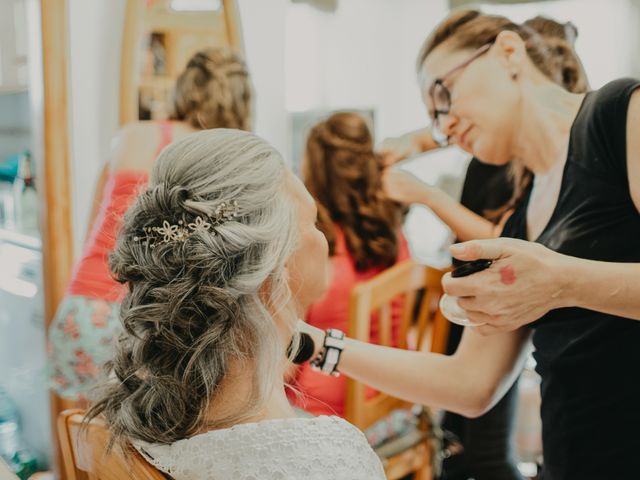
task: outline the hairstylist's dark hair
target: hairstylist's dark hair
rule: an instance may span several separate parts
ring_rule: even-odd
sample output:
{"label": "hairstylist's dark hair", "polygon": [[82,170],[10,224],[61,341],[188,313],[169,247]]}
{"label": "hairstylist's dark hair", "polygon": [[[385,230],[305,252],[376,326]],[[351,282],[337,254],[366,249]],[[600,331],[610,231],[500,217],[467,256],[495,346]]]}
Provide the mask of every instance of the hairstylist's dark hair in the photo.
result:
{"label": "hairstylist's dark hair", "polygon": [[398,253],[398,230],[401,224],[402,210],[400,205],[382,197],[381,179],[383,167],[379,156],[374,153],[372,136],[365,120],[358,114],[347,112],[335,113],[311,129],[306,144],[306,165],[303,182],[318,204],[319,217],[318,226],[327,238],[331,255],[335,254],[336,233],[335,224],[344,231],[347,248],[354,259],[357,271],[363,271],[373,267],[388,267],[396,261]]}
{"label": "hairstylist's dark hair", "polygon": [[227,49],[213,48],[198,52],[191,57],[176,83],[172,119],[186,122],[197,129],[230,128],[245,130],[251,130],[252,108],[252,91],[247,66],[240,56]]}
{"label": "hairstylist's dark hair", "polygon": [[502,31],[513,31],[521,37],[525,44],[527,53],[536,67],[545,75],[555,81],[559,76],[550,69],[550,52],[546,44],[537,32],[512,21],[503,16],[484,14],[475,10],[460,10],[455,12],[442,22],[436,28],[423,44],[417,59],[417,70],[420,72],[427,57],[435,48],[446,42],[452,50],[476,49],[493,42]]}
{"label": "hairstylist's dark hair", "polygon": [[572,22],[560,23],[550,18],[538,16],[524,22],[524,26],[531,28],[538,32],[542,37],[550,50],[551,62],[551,66],[552,70],[560,72],[561,78],[561,84],[569,91],[575,93],[583,93],[587,91],[589,87],[587,77],[582,64],[574,48],[575,41],[578,35],[577,27]]}
{"label": "hairstylist's dark hair", "polygon": [[[263,140],[249,133],[236,130],[216,129],[193,134],[167,147],[156,162],[148,188],[128,211],[109,263],[115,278],[128,286],[128,293],[120,306],[120,317],[124,330],[117,343],[109,368],[111,375],[98,394],[86,420],[103,413],[114,441],[125,445],[130,439],[169,444],[207,429],[231,425],[250,418],[271,394],[274,385],[281,381],[286,355],[273,314],[275,309],[294,333],[297,316],[292,310],[285,264],[296,246],[296,208],[285,185],[287,170],[278,152]],[[217,412],[216,401],[232,364],[253,373],[252,390],[233,412]],[[238,203],[238,216],[215,223],[221,204]],[[167,227],[151,247],[141,240],[148,228],[163,226]],[[170,226],[194,226],[194,232],[184,238],[171,236]],[[212,224],[212,228],[196,228],[203,220]]]}

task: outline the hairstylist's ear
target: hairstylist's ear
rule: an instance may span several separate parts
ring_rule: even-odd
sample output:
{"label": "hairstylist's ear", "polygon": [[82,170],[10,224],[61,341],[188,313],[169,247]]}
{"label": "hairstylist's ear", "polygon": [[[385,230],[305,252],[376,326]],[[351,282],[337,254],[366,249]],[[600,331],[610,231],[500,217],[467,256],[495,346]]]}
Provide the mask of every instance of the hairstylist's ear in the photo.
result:
{"label": "hairstylist's ear", "polygon": [[497,35],[494,46],[496,54],[501,61],[504,62],[504,66],[508,69],[512,78],[517,78],[517,73],[521,71],[523,62],[526,57],[526,47],[524,42],[520,36],[516,33],[511,31],[502,31]]}

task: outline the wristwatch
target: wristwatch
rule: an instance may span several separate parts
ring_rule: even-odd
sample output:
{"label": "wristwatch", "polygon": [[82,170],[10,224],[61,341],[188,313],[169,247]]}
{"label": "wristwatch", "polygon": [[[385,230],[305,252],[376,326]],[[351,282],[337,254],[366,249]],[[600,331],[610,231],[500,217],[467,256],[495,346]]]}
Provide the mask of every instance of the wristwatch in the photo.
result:
{"label": "wristwatch", "polygon": [[341,330],[335,329],[326,329],[322,350],[310,363],[311,367],[315,370],[319,371],[327,375],[339,376],[337,369],[341,354],[344,348],[345,342],[345,334]]}

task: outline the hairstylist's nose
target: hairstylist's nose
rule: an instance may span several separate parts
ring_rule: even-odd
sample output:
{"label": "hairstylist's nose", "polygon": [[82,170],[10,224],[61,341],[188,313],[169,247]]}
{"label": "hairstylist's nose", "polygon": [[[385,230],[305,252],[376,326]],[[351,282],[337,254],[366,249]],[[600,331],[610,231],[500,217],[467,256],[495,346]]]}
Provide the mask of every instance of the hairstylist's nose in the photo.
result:
{"label": "hairstylist's nose", "polygon": [[438,118],[439,122],[440,131],[448,137],[452,136],[455,130],[455,128],[458,122],[458,118],[453,114],[449,113],[450,114],[442,115]]}

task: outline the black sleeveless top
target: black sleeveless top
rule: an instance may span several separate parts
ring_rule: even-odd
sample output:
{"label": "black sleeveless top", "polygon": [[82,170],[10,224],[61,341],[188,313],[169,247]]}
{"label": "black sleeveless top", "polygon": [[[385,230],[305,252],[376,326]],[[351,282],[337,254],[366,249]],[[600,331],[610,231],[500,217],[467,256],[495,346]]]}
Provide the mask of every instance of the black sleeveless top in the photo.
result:
{"label": "black sleeveless top", "polygon": [[[580,308],[564,308],[551,311],[532,325],[537,369],[542,378],[541,387],[545,480],[593,479],[602,480],[640,479],[640,322]],[[610,83],[599,90],[587,94],[571,129],[568,154],[557,205],[548,224],[536,241],[555,251],[575,257],[610,262],[640,262],[640,215],[630,196],[626,155],[626,120],[631,93],[640,86],[639,80],[622,79]],[[505,225],[503,236],[526,239],[526,214],[530,193]]]}

